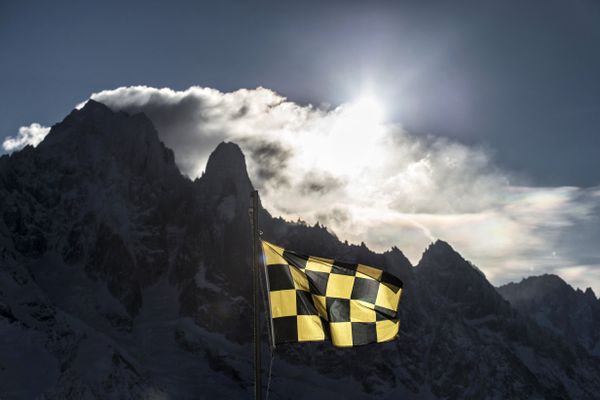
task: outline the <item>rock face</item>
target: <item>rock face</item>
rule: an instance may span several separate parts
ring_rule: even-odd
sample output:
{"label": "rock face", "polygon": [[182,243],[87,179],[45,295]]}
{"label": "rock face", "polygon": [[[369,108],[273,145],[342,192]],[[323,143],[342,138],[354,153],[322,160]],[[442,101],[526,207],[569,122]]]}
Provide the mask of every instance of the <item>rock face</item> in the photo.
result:
{"label": "rock face", "polygon": [[524,279],[518,283],[511,283],[498,288],[499,293],[523,314],[535,319],[538,324],[547,328],[554,332],[570,343],[580,345],[596,356],[600,356],[600,302],[590,287],[584,292],[579,289],[575,290],[558,276],[554,275],[543,275]]}
{"label": "rock face", "polygon": [[[91,101],[55,125],[42,143],[0,159],[0,399],[145,399],[250,398],[252,394],[251,245],[248,209],[252,185],[246,171],[244,157],[237,144],[223,143],[212,153],[203,176],[194,182],[182,176],[175,166],[173,153],[160,142],[158,134],[146,116],[114,112],[98,102]],[[597,352],[598,302],[592,292],[576,292],[562,285],[515,284],[496,290],[477,268],[461,257],[448,243],[438,241],[429,247],[415,268],[397,248],[378,255],[365,247],[342,243],[324,227],[287,222],[263,210],[260,217],[265,238],[297,251],[374,265],[390,271],[405,281],[401,310],[401,334],[394,343],[339,350],[326,343],[280,346],[275,353],[271,386],[271,398],[363,398],[484,399],[497,398],[594,399],[600,390],[600,365]]]}

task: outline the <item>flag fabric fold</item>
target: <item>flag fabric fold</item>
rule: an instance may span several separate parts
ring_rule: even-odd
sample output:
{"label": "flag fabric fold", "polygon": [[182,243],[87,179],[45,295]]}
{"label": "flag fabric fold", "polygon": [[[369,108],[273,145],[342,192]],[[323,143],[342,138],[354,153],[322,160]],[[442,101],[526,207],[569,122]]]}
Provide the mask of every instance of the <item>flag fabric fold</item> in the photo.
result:
{"label": "flag fabric fold", "polygon": [[402,280],[380,269],[360,264],[354,264],[323,258],[299,254],[265,241],[261,240],[265,267],[267,272],[267,279],[274,337],[275,343],[318,341],[330,340],[336,347],[349,347],[366,344],[386,342],[392,340],[397,336],[400,322],[397,318],[397,312],[402,290]]}

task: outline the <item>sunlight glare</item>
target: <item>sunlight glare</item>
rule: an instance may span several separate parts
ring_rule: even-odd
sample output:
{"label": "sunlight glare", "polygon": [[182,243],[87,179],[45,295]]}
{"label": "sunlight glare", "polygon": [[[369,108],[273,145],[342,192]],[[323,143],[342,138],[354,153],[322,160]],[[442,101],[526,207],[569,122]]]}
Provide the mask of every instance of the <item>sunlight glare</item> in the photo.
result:
{"label": "sunlight glare", "polygon": [[355,126],[367,129],[375,127],[379,125],[383,122],[383,108],[380,102],[375,97],[368,95],[366,95],[351,103],[350,104],[347,109],[347,116],[348,122],[352,123]]}
{"label": "sunlight glare", "polygon": [[384,135],[383,108],[378,100],[371,96],[363,96],[355,101],[340,107],[337,121],[333,128],[330,138],[332,148],[336,148],[336,152],[330,155],[330,160],[333,164],[344,165],[344,173],[355,174],[366,168],[375,166],[382,156],[382,145],[381,140]]}
{"label": "sunlight glare", "polygon": [[390,159],[388,138],[384,109],[381,102],[375,96],[363,95],[353,101],[341,105],[331,112],[327,119],[326,123],[316,127],[307,134],[294,137],[297,142],[296,148],[308,150],[302,152],[301,168],[323,171],[323,174],[333,176],[346,182],[344,188],[347,194],[354,197],[365,197],[378,190],[366,177],[382,174],[383,165],[388,164]]}

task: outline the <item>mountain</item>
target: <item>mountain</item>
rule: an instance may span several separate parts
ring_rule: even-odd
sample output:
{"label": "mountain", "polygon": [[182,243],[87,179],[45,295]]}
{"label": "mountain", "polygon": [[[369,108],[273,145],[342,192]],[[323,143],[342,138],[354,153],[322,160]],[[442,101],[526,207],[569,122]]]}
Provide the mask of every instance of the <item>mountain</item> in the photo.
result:
{"label": "mountain", "polygon": [[[93,100],[55,125],[40,146],[0,157],[0,399],[159,399],[248,398],[252,397],[251,242],[248,212],[252,187],[239,146],[222,142],[211,154],[203,177],[192,181],[178,173],[173,152],[164,146],[150,120],[145,115],[116,112]],[[397,247],[378,255],[365,246],[343,243],[323,226],[289,222],[261,210],[260,221],[264,238],[298,251],[379,266],[399,276],[405,283],[400,309],[401,333],[395,342],[340,350],[327,343],[279,346],[274,353],[270,398],[347,398],[488,399],[499,398],[594,399],[600,389],[600,365],[598,355],[585,346],[575,343],[514,305],[503,289],[495,290],[482,273],[445,242],[438,241],[425,250],[419,264],[413,267]],[[269,360],[265,325],[263,340],[266,365]]]}
{"label": "mountain", "polygon": [[584,292],[579,289],[575,290],[558,276],[546,274],[541,276],[527,278],[518,283],[510,283],[498,288],[499,293],[510,302],[512,306],[523,314],[535,319],[538,324],[547,328],[559,335],[568,342],[581,345],[596,356],[600,356],[600,302],[590,287]]}

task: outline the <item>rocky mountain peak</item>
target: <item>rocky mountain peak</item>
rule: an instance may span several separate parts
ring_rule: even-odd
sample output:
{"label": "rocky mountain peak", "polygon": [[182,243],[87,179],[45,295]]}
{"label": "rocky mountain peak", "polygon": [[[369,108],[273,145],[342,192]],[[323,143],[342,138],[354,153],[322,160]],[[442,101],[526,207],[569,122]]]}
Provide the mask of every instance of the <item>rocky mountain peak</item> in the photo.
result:
{"label": "rocky mountain peak", "polygon": [[90,99],[80,108],[72,110],[63,120],[52,127],[54,132],[51,131],[47,137],[42,143],[47,146],[56,139],[50,140],[52,138],[58,136],[58,132],[68,131],[68,127],[78,128],[80,130],[85,126],[86,130],[99,127],[98,125],[105,125],[107,121],[113,122],[116,116],[123,118],[128,115],[125,113],[118,113],[114,112],[107,106],[100,102]]}
{"label": "rocky mountain peak", "polygon": [[101,117],[113,114],[113,111],[109,107],[102,103],[92,99],[88,99],[82,107],[78,109],[74,109],[64,120],[69,120],[78,117],[80,118],[93,116],[97,116]]}
{"label": "rocky mountain peak", "polygon": [[217,175],[217,177],[247,177],[246,167],[244,154],[238,145],[232,142],[221,142],[210,155],[205,172],[206,175]]}
{"label": "rocky mountain peak", "polygon": [[518,283],[510,283],[498,288],[498,292],[518,310],[525,315],[531,316],[540,325],[551,329],[555,332],[565,337],[568,341],[582,345],[596,355],[600,355],[600,305],[592,289],[588,288],[585,292],[578,289],[576,290],[558,276],[551,273],[539,276],[529,277]]}
{"label": "rocky mountain peak", "polygon": [[558,276],[553,274],[544,274],[544,275],[528,277],[523,279],[518,283],[510,283],[503,286],[498,289],[501,294],[512,302],[527,301],[533,300],[540,301],[547,297],[554,297],[560,294],[562,296],[571,296],[575,294],[574,289]]}
{"label": "rocky mountain peak", "polygon": [[240,148],[237,144],[229,142],[221,142],[211,154],[208,160],[204,175],[197,181],[201,187],[203,187],[205,192],[210,193],[220,199],[221,198],[231,195],[235,197],[248,200],[253,187],[247,172],[245,158]]}
{"label": "rocky mountain peak", "polygon": [[568,285],[564,280],[557,275],[553,274],[544,274],[540,276],[529,277],[524,280],[532,284],[536,284],[547,287],[555,287],[553,288],[567,287]]}
{"label": "rocky mountain peak", "polygon": [[476,267],[468,261],[463,258],[449,243],[438,239],[434,243],[430,244],[423,254],[421,260],[418,265],[424,266],[425,268],[434,267],[438,269],[449,269],[456,270],[453,272],[458,272],[457,268],[460,269],[465,268],[469,271],[475,271],[482,276],[483,276],[482,272]]}
{"label": "rocky mountain peak", "polygon": [[88,113],[92,112],[99,113],[112,113],[112,111],[109,107],[102,103],[92,99],[89,99],[80,110],[81,111]]}
{"label": "rocky mountain peak", "polygon": [[435,242],[430,244],[426,250],[424,254],[432,256],[436,256],[442,255],[447,256],[453,254],[457,254],[448,242],[438,239]]}
{"label": "rocky mountain peak", "polygon": [[136,175],[142,175],[154,180],[176,178],[180,175],[175,163],[173,151],[165,147],[159,138],[158,133],[149,118],[141,113],[130,115],[124,112],[115,112],[105,105],[91,99],[80,109],[75,109],[61,122],[54,125],[45,139],[36,149],[41,159],[51,163],[66,164],[79,167],[87,165],[96,171],[105,171],[110,169],[110,160],[116,161],[116,167],[131,171]]}
{"label": "rocky mountain peak", "polygon": [[462,305],[464,314],[471,318],[481,318],[487,315],[501,315],[507,313],[509,308],[507,303],[501,298],[482,272],[470,262],[466,260],[445,241],[438,240],[426,249],[416,268],[416,272],[420,279],[426,279],[435,291],[454,303]]}
{"label": "rocky mountain peak", "polygon": [[598,300],[595,293],[591,287],[589,287],[585,290],[584,294],[591,300]]}

